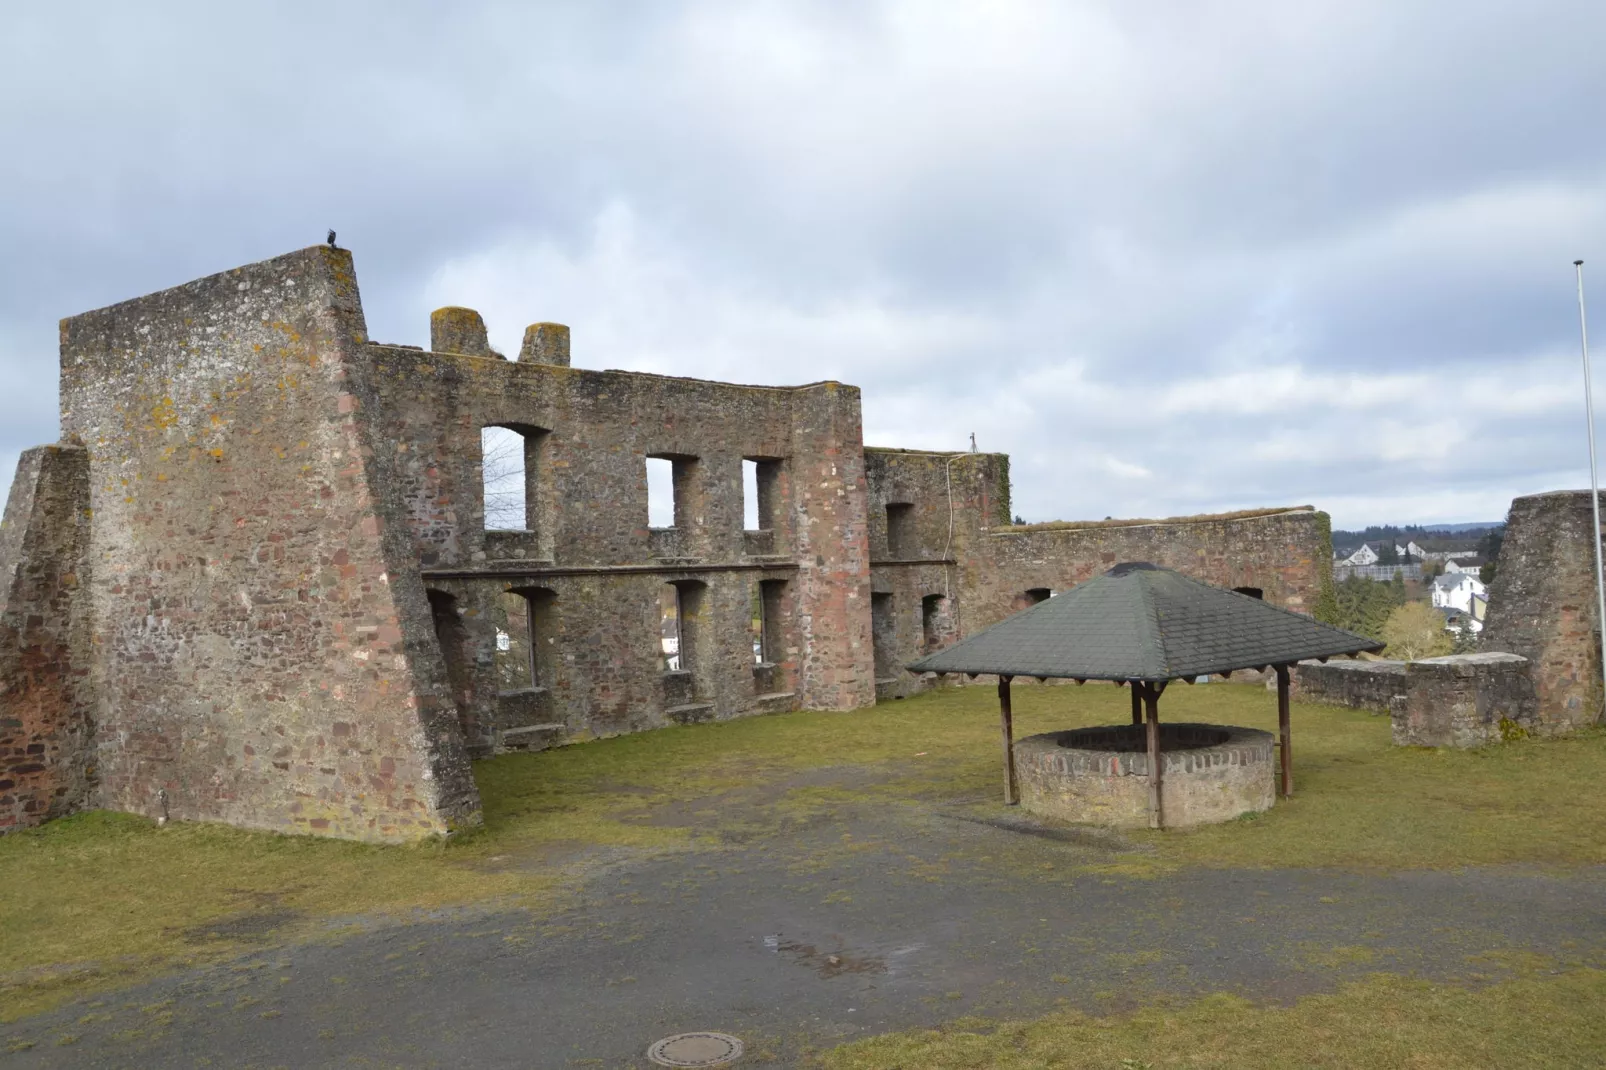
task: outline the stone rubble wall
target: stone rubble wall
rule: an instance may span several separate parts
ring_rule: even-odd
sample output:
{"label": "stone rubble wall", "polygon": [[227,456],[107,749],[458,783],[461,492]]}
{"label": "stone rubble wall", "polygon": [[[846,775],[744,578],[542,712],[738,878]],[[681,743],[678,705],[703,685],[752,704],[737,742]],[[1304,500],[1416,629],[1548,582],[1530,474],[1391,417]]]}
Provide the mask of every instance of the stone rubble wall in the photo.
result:
{"label": "stone rubble wall", "polygon": [[1324,665],[1313,662],[1300,663],[1293,672],[1294,694],[1299,701],[1340,705],[1389,713],[1395,745],[1468,748],[1547,732],[1540,719],[1529,659],[1505,652],[1484,652],[1423,659],[1418,661],[1333,661]]}
{"label": "stone rubble wall", "polygon": [[[1330,577],[1330,534],[1326,515],[1310,509],[1269,510],[1262,513],[1122,523],[1010,526],[1008,457],[1000,454],[938,453],[867,448],[873,588],[888,622],[878,633],[887,649],[877,658],[879,698],[899,698],[935,684],[902,671],[902,665],[993,625],[1032,604],[1028,591],[1062,592],[1126,561],[1144,561],[1171,568],[1217,586],[1255,588],[1274,604],[1305,613],[1313,612]],[[904,549],[894,554],[888,538],[888,506],[910,505]],[[927,613],[927,599],[935,599],[936,614]]]}
{"label": "stone rubble wall", "polygon": [[1405,691],[1405,663],[1397,661],[1346,660],[1334,659],[1324,664],[1313,661],[1303,662],[1295,666],[1291,676],[1291,695],[1298,701],[1335,705],[1387,713]]}
{"label": "stone rubble wall", "polygon": [[31,826],[96,804],[92,700],[88,677],[90,648],[87,615],[83,606],[88,577],[88,458],[82,447],[42,446],[22,454],[0,528],[0,832]]}
{"label": "stone rubble wall", "polygon": [[[572,366],[568,327],[534,322],[515,360],[495,354],[478,312],[452,306],[431,317],[431,349],[370,342],[349,253],[321,245],[62,321],[62,433],[70,445],[33,453],[10,510],[28,521],[0,528],[0,563],[14,560],[16,640],[32,669],[0,650],[0,693],[32,704],[27,719],[0,710],[0,754],[15,758],[0,804],[25,770],[28,820],[95,803],[146,815],[383,841],[413,840],[478,822],[480,807],[469,758],[597,736],[782,710],[859,708],[925,687],[901,666],[1020,609],[1028,588],[1066,589],[1122,560],[1154,560],[1220,584],[1262,587],[1277,603],[1308,611],[1326,575],[1325,517],[1310,511],[1042,530],[1010,529],[1008,457],[864,448],[859,390],[836,382],[765,388]],[[519,531],[488,530],[481,431],[490,426],[522,435],[525,519]],[[677,519],[665,529],[648,524],[647,458],[673,462]],[[665,668],[662,599],[671,585],[682,602],[681,668]],[[758,462],[762,521],[746,529],[742,462]],[[498,639],[517,633],[530,660],[520,668],[499,655]]]}
{"label": "stone rubble wall", "polygon": [[379,393],[366,379],[364,322],[349,253],[315,247],[62,321],[62,429],[88,449],[97,762],[105,806],[137,813],[382,841],[410,840],[479,821],[479,803],[400,503],[388,492],[389,446],[373,429]]}
{"label": "stone rubble wall", "polygon": [[[454,597],[467,635],[463,675],[472,682],[460,695],[470,747],[477,752],[788,709],[853,709],[873,702],[868,606],[868,559],[859,392],[836,382],[793,388],[756,387],[474,355],[373,345],[366,348],[395,476],[427,587]],[[502,592],[537,588],[551,597],[548,642],[560,649],[537,696],[502,695],[493,666]],[[486,531],[480,430],[490,425],[511,428],[525,436],[525,530]],[[683,625],[698,632],[697,655],[684,673],[666,673],[661,662],[659,593],[667,583],[702,585],[699,610]],[[678,521],[672,528],[649,528],[647,458],[671,457],[688,466]],[[773,464],[776,509],[763,530],[745,530],[742,460],[759,458]],[[781,584],[779,642],[769,663],[755,663],[752,605],[760,583]],[[453,336],[477,334],[454,320]]]}
{"label": "stone rubble wall", "polygon": [[1488,615],[1479,641],[1483,650],[1506,651],[1529,658],[1537,704],[1535,729],[1543,734],[1563,734],[1577,727],[1597,722],[1602,713],[1600,639],[1597,627],[1594,526],[1589,491],[1560,491],[1520,497],[1512,501],[1499,560],[1489,595]]}

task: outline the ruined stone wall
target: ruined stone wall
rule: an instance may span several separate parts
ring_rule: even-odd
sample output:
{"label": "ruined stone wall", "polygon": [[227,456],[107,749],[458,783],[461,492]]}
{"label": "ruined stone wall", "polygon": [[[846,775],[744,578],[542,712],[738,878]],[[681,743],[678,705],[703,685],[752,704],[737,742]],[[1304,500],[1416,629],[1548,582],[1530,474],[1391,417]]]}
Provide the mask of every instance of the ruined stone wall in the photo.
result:
{"label": "ruined stone wall", "polygon": [[1541,732],[1529,662],[1520,656],[1497,651],[1423,659],[1405,664],[1406,687],[1404,701],[1390,706],[1392,737],[1395,745],[1463,748],[1476,747]]}
{"label": "ruined stone wall", "polygon": [[1600,641],[1596,623],[1595,532],[1588,491],[1560,491],[1521,497],[1512,502],[1496,575],[1490,589],[1488,614],[1479,644],[1484,650],[1509,652],[1528,658],[1537,700],[1537,731],[1562,734],[1580,725],[1595,723],[1602,713]]}
{"label": "ruined stone wall", "polygon": [[985,548],[977,551],[966,588],[980,595],[965,628],[985,628],[1008,614],[1021,593],[1038,587],[1059,591],[1081,583],[1124,561],[1146,561],[1224,588],[1256,588],[1269,603],[1307,614],[1312,613],[1331,568],[1330,534],[1326,515],[1308,508],[1268,512],[1260,515],[1229,514],[1155,522],[1099,523],[1061,527],[1050,525],[988,533]]}
{"label": "ruined stone wall", "polygon": [[1303,662],[1295,666],[1291,676],[1292,694],[1299,701],[1335,705],[1386,713],[1406,691],[1405,662],[1389,660],[1376,661],[1335,659],[1326,663]]}
{"label": "ruined stone wall", "polygon": [[878,699],[900,698],[922,689],[927,683],[903,670],[905,664],[972,633],[966,618],[975,604],[967,587],[975,553],[985,552],[984,532],[1009,522],[1009,472],[1007,455],[986,453],[947,453],[871,448],[865,450],[870,523],[871,569],[878,646],[876,691]]}
{"label": "ruined stone wall", "polygon": [[1253,512],[1171,520],[1010,526],[1008,457],[998,454],[938,453],[866,449],[871,523],[872,585],[885,625],[877,630],[880,645],[877,692],[882,699],[906,696],[929,684],[902,671],[903,664],[986,628],[1040,599],[1073,587],[1124,561],[1146,561],[1177,570],[1220,587],[1257,589],[1272,603],[1301,612],[1312,613],[1330,576],[1330,536],[1326,515],[1309,508]]}
{"label": "ruined stone wall", "polygon": [[365,328],[349,254],[318,246],[62,322],[62,428],[88,449],[97,760],[105,805],[140,813],[377,840],[407,840],[478,820],[478,800],[400,501],[391,494],[391,448],[372,428],[379,398],[364,361]]}
{"label": "ruined stone wall", "polygon": [[1332,661],[1325,664],[1303,662],[1293,672],[1294,694],[1299,701],[1348,706],[1390,714],[1395,745],[1439,747],[1475,747],[1545,731],[1538,718],[1530,663],[1524,657],[1504,652],[1484,652],[1422,659],[1418,661]]}
{"label": "ruined stone wall", "polygon": [[[1001,619],[1047,589],[1062,590],[1122,560],[1154,560],[1228,586],[1260,586],[1277,603],[1308,611],[1326,574],[1325,519],[1313,512],[1049,530],[1010,529],[1008,457],[863,448],[859,391],[833,381],[785,389],[571,367],[568,328],[534,323],[515,361],[492,354],[480,316],[457,306],[433,314],[430,350],[369,343],[349,254],[318,246],[62,322],[63,436],[83,447],[41,452],[12,505],[28,524],[0,529],[0,562],[16,559],[11,647],[0,651],[0,687],[37,712],[0,721],[0,756],[29,775],[27,820],[82,804],[97,788],[105,805],[146,814],[378,840],[414,839],[479,819],[468,757],[598,735],[794,708],[851,709],[922,687],[901,666]],[[489,531],[481,431],[492,426],[520,435],[522,521]],[[649,526],[647,458],[674,466],[675,523]],[[757,463],[759,525],[745,528],[742,462]],[[678,605],[678,649],[669,658],[665,605]],[[49,669],[29,675],[8,649]]]}
{"label": "ruined stone wall", "polygon": [[[832,382],[797,388],[752,387],[635,373],[578,369],[554,362],[376,346],[366,350],[396,481],[428,587],[452,597],[463,626],[459,698],[476,752],[791,708],[855,708],[871,701],[867,532],[858,391]],[[535,686],[511,693],[501,688],[494,665],[503,591],[541,591],[548,667]],[[486,531],[481,428],[508,427],[524,435],[525,528],[518,531]],[[670,582],[688,590],[686,630],[697,646],[685,669],[666,671],[662,662],[660,592]],[[646,460],[670,457],[677,467],[677,518],[670,528],[649,528]],[[768,511],[757,530],[744,529],[743,459],[765,463]],[[760,583],[777,587],[768,662],[755,662],[753,608]],[[460,323],[472,312],[458,308],[440,341],[484,336]]]}
{"label": "ruined stone wall", "polygon": [[73,446],[46,446],[22,454],[0,527],[0,832],[34,825],[94,804],[95,780],[92,754],[93,724],[88,676],[90,639],[83,603],[87,577],[86,548],[89,522],[87,453]]}

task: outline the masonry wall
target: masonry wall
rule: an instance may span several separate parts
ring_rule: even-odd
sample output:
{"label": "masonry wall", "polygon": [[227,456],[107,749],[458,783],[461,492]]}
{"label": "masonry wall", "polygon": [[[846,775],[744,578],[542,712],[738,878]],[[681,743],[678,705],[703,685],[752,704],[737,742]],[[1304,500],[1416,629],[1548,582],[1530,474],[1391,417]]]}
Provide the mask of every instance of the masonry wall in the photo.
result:
{"label": "masonry wall", "polygon": [[21,457],[0,528],[0,832],[34,825],[95,803],[92,697],[88,684],[89,631],[83,604],[88,570],[84,555],[89,532],[87,452],[73,446],[45,446],[26,451]]}
{"label": "masonry wall", "polygon": [[[467,307],[433,314],[430,350],[369,342],[349,254],[318,246],[62,322],[62,446],[31,453],[0,536],[0,563],[16,560],[0,632],[0,774],[0,820],[30,821],[94,802],[138,813],[376,840],[410,840],[479,820],[469,757],[596,736],[787,709],[853,709],[924,686],[901,666],[1122,560],[1152,560],[1227,586],[1258,586],[1278,603],[1308,612],[1326,575],[1325,517],[1307,510],[1151,524],[1010,528],[1008,457],[863,448],[859,391],[834,381],[781,389],[572,367],[567,327],[533,323],[515,361],[491,353],[483,321]],[[482,430],[490,426],[521,435],[524,519],[518,530],[488,530]],[[672,526],[648,525],[647,459],[673,463],[677,502]],[[742,462],[758,463],[760,524],[745,527]],[[672,663],[665,594],[681,607]]]}
{"label": "masonry wall", "polygon": [[[867,526],[858,391],[832,382],[797,388],[757,387],[503,359],[490,353],[446,353],[373,345],[365,353],[384,417],[383,433],[427,587],[453,597],[465,632],[459,700],[471,750],[545,745],[565,739],[795,708],[850,709],[871,702]],[[546,604],[547,671],[536,686],[516,693],[501,689],[495,667],[497,630],[504,630],[503,591],[539,591]],[[517,430],[525,438],[525,529],[487,532],[481,429],[496,426]],[[670,582],[695,589],[697,610],[684,624],[698,639],[688,668],[669,672],[662,666],[660,592]],[[680,471],[680,512],[672,528],[648,526],[647,458],[672,458]],[[742,460],[762,459],[770,476],[768,525],[749,531],[744,526]],[[770,661],[755,661],[752,608],[760,583],[779,585]]]}
{"label": "masonry wall", "polygon": [[1439,747],[1476,747],[1545,730],[1539,722],[1530,665],[1526,658],[1503,651],[1426,658],[1413,662],[1387,660],[1311,662],[1299,663],[1292,676],[1297,700],[1372,710],[1390,715],[1395,745]]}
{"label": "masonry wall", "polygon": [[349,254],[318,246],[62,321],[61,399],[63,432],[85,445],[89,459],[91,609],[96,635],[93,673],[99,775],[106,806],[140,813],[378,840],[406,840],[478,821],[478,800],[400,501],[390,494],[392,455],[371,425],[379,399],[364,360],[365,327]]}
{"label": "masonry wall", "polygon": [[1329,704],[1386,713],[1407,688],[1405,662],[1388,660],[1378,661],[1334,659],[1326,663],[1306,662],[1295,666],[1291,679],[1293,697],[1300,701]]}
{"label": "masonry wall", "polygon": [[927,683],[903,670],[904,665],[980,629],[971,625],[971,616],[980,606],[974,583],[974,554],[987,552],[986,531],[1009,524],[1009,468],[1007,455],[987,453],[947,453],[873,448],[865,449],[870,524],[871,574],[877,621],[876,693],[880,700],[900,698],[921,690]]}
{"label": "masonry wall", "polygon": [[[1307,507],[1172,520],[1011,526],[1008,459],[1005,455],[867,449],[873,588],[889,622],[879,630],[878,693],[882,698],[902,697],[930,684],[902,671],[902,666],[931,651],[989,627],[1050,593],[1060,593],[1125,561],[1145,561],[1174,569],[1220,587],[1258,589],[1269,602],[1311,614],[1330,578],[1330,537],[1327,516]],[[941,611],[933,620],[927,600],[933,598]]]}
{"label": "masonry wall", "polygon": [[1594,557],[1597,538],[1588,491],[1559,491],[1516,498],[1510,508],[1498,567],[1489,594],[1489,608],[1480,644],[1483,650],[1509,652],[1528,658],[1537,702],[1537,730],[1546,734],[1563,733],[1581,725],[1596,723],[1602,712],[1600,641],[1596,623]]}

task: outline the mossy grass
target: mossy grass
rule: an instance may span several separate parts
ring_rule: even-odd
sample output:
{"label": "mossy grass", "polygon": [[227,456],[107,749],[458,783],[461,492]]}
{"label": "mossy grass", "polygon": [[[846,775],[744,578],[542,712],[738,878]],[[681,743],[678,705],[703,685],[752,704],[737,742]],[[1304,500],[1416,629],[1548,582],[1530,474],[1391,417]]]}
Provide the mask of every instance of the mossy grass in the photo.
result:
{"label": "mossy grass", "polygon": [[[599,740],[535,754],[510,754],[477,764],[486,827],[446,842],[386,847],[183,823],[158,828],[143,819],[97,811],[0,838],[0,1017],[15,1017],[87,988],[248,949],[263,940],[306,937],[348,916],[407,913],[452,905],[549,904],[584,872],[586,852],[679,849],[738,825],[745,841],[787,833],[786,810],[869,803],[1001,813],[996,696],[989,686],[950,688],[860,711],[792,713]],[[1255,818],[1192,831],[1130,834],[1126,841],[1141,848],[1103,864],[1112,877],[1186,866],[1450,867],[1502,863],[1561,865],[1606,862],[1606,799],[1589,787],[1606,777],[1606,734],[1591,731],[1567,740],[1521,740],[1471,753],[1392,748],[1386,718],[1354,710],[1300,705],[1294,717],[1296,797]],[[1092,684],[1015,687],[1017,734],[1126,720],[1129,702],[1123,688]],[[1216,683],[1168,688],[1160,706],[1163,718],[1272,727],[1275,698],[1261,687]],[[789,778],[827,767],[858,767],[841,781],[789,784]],[[729,805],[693,805],[715,797]]]}
{"label": "mossy grass", "polygon": [[1176,1067],[1234,1070],[1282,1070],[1292,1067],[1338,1070],[1452,1070],[1594,1068],[1606,1057],[1606,971],[1584,968],[1519,977],[1483,987],[1447,985],[1383,974],[1345,985],[1333,993],[1306,997],[1289,1006],[1263,1005],[1222,993],[1189,1002],[1165,1001],[1128,1013],[1095,1017],[1071,1010],[1030,1021],[961,1021],[942,1029],[883,1035],[821,1053],[817,1063],[828,1070],[1048,1070],[1155,1070]]}

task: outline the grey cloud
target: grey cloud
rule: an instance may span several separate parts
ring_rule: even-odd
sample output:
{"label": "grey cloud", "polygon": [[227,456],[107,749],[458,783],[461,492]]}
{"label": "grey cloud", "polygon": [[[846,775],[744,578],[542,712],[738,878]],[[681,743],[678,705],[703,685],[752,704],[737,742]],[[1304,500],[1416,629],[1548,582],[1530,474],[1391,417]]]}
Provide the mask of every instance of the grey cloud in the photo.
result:
{"label": "grey cloud", "polygon": [[[1473,396],[1456,414],[1438,411],[1431,386],[1406,403],[1246,414],[1206,409],[1146,419],[1152,399],[1180,380],[1209,395],[1249,368],[1459,377],[1487,370],[1506,386],[1572,374],[1569,261],[1606,245],[1605,72],[1595,60],[1606,13],[1589,4],[1298,3],[931,5],[883,4],[283,4],[260,8],[60,3],[10,13],[0,62],[0,244],[13,252],[0,267],[0,456],[55,436],[55,322],[59,317],[319,240],[329,225],[356,251],[372,333],[388,340],[422,342],[429,302],[439,298],[497,308],[503,335],[538,317],[573,321],[577,363],[784,381],[833,375],[865,386],[867,430],[883,442],[959,447],[970,430],[1016,455],[1017,505],[1033,517],[1165,512],[1276,501],[1343,502],[1339,521],[1487,518],[1511,493],[1579,479],[1579,417],[1560,400],[1540,413],[1508,413]],[[1413,421],[1459,420],[1455,456],[1393,457],[1371,443],[1410,440]],[[598,222],[615,205],[627,209],[636,229],[613,261],[598,254]],[[1266,450],[1282,441],[1326,443],[1329,453]],[[710,334],[701,341],[664,337],[673,321]],[[1410,512],[1453,507],[1481,509],[1478,517]]]}

